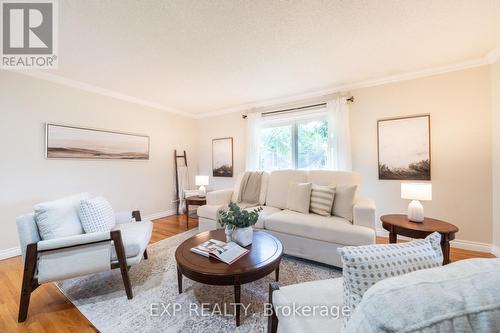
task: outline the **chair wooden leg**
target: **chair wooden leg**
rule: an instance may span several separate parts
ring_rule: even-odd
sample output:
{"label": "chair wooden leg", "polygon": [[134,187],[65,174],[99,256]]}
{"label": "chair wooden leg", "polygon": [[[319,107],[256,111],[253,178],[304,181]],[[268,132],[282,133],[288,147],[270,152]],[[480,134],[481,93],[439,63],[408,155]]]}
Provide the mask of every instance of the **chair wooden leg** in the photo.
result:
{"label": "chair wooden leg", "polygon": [[37,243],[31,243],[27,247],[24,265],[23,279],[22,283],[20,301],[18,317],[18,322],[23,322],[26,320],[28,311],[31,293],[35,289],[38,284],[34,279],[35,272],[37,263]]}
{"label": "chair wooden leg", "polygon": [[139,210],[137,210],[132,212],[132,216],[136,221],[137,222],[143,221],[142,220],[141,214]]}
{"label": "chair wooden leg", "polygon": [[144,250],[143,256],[146,261],[148,259],[148,255],[147,250],[148,249]]}
{"label": "chair wooden leg", "polygon": [[119,230],[111,231],[111,239],[113,240],[117,256],[124,285],[128,299],[132,299],[133,297],[132,289],[129,277],[128,272],[125,253],[122,240],[121,233]]}
{"label": "chair wooden leg", "polygon": [[[273,306],[271,316],[268,317],[268,333],[275,333],[277,332],[278,324],[278,319],[274,308]],[[279,290],[279,285],[275,282],[271,282],[269,288],[269,303],[272,307],[273,302],[272,295],[274,291]]]}

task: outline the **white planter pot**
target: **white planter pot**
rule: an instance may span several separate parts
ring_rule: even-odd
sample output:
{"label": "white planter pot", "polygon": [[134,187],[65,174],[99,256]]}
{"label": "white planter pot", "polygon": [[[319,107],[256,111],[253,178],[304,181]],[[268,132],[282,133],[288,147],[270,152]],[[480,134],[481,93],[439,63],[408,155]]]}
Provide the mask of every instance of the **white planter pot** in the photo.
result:
{"label": "white planter pot", "polygon": [[253,238],[253,229],[251,225],[250,227],[234,229],[232,233],[232,241],[233,241],[243,247],[245,247],[251,244],[252,244]]}
{"label": "white planter pot", "polygon": [[226,242],[228,243],[234,240],[232,238],[233,231],[234,230],[230,229],[227,225],[225,228]]}

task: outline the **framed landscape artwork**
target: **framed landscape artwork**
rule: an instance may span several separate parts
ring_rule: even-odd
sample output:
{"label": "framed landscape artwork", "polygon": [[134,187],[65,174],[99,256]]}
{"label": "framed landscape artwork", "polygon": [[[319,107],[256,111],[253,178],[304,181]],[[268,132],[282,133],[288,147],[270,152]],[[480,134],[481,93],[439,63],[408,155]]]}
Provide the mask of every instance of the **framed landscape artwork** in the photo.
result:
{"label": "framed landscape artwork", "polygon": [[431,180],[430,115],[415,116],[378,120],[378,167],[379,179],[384,180]]}
{"label": "framed landscape artwork", "polygon": [[213,177],[233,177],[233,138],[231,137],[225,138],[213,139],[212,144],[212,161]]}
{"label": "framed landscape artwork", "polygon": [[46,158],[53,159],[116,159],[149,160],[150,136],[112,131],[47,123],[46,126]]}

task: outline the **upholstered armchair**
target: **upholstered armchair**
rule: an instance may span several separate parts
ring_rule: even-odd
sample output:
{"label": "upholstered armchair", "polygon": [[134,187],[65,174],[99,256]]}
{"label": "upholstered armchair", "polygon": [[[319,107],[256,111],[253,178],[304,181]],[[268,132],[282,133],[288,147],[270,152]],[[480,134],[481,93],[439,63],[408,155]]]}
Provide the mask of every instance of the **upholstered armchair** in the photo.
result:
{"label": "upholstered armchair", "polygon": [[45,240],[41,239],[33,213],[18,217],[16,219],[24,264],[24,269],[18,319],[19,323],[26,320],[31,293],[42,283],[58,281],[117,268],[120,269],[128,300],[134,298],[128,272],[129,267],[139,263],[143,257],[147,259],[147,248],[152,232],[152,223],[148,221],[141,221],[141,216],[139,211],[116,213],[116,226],[109,232],[86,233],[54,239]]}

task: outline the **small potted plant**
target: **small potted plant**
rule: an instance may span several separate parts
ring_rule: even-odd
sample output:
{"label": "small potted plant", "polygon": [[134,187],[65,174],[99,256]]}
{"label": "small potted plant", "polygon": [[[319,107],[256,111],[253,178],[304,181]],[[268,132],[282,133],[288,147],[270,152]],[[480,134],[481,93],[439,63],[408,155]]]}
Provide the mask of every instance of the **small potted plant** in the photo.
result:
{"label": "small potted plant", "polygon": [[219,210],[219,223],[225,228],[226,238],[227,242],[233,241],[238,244],[244,247],[250,245],[253,239],[253,230],[252,226],[258,222],[259,212],[263,210],[261,207],[254,209],[251,211],[243,210],[235,203],[231,202],[229,205],[227,210]]}

